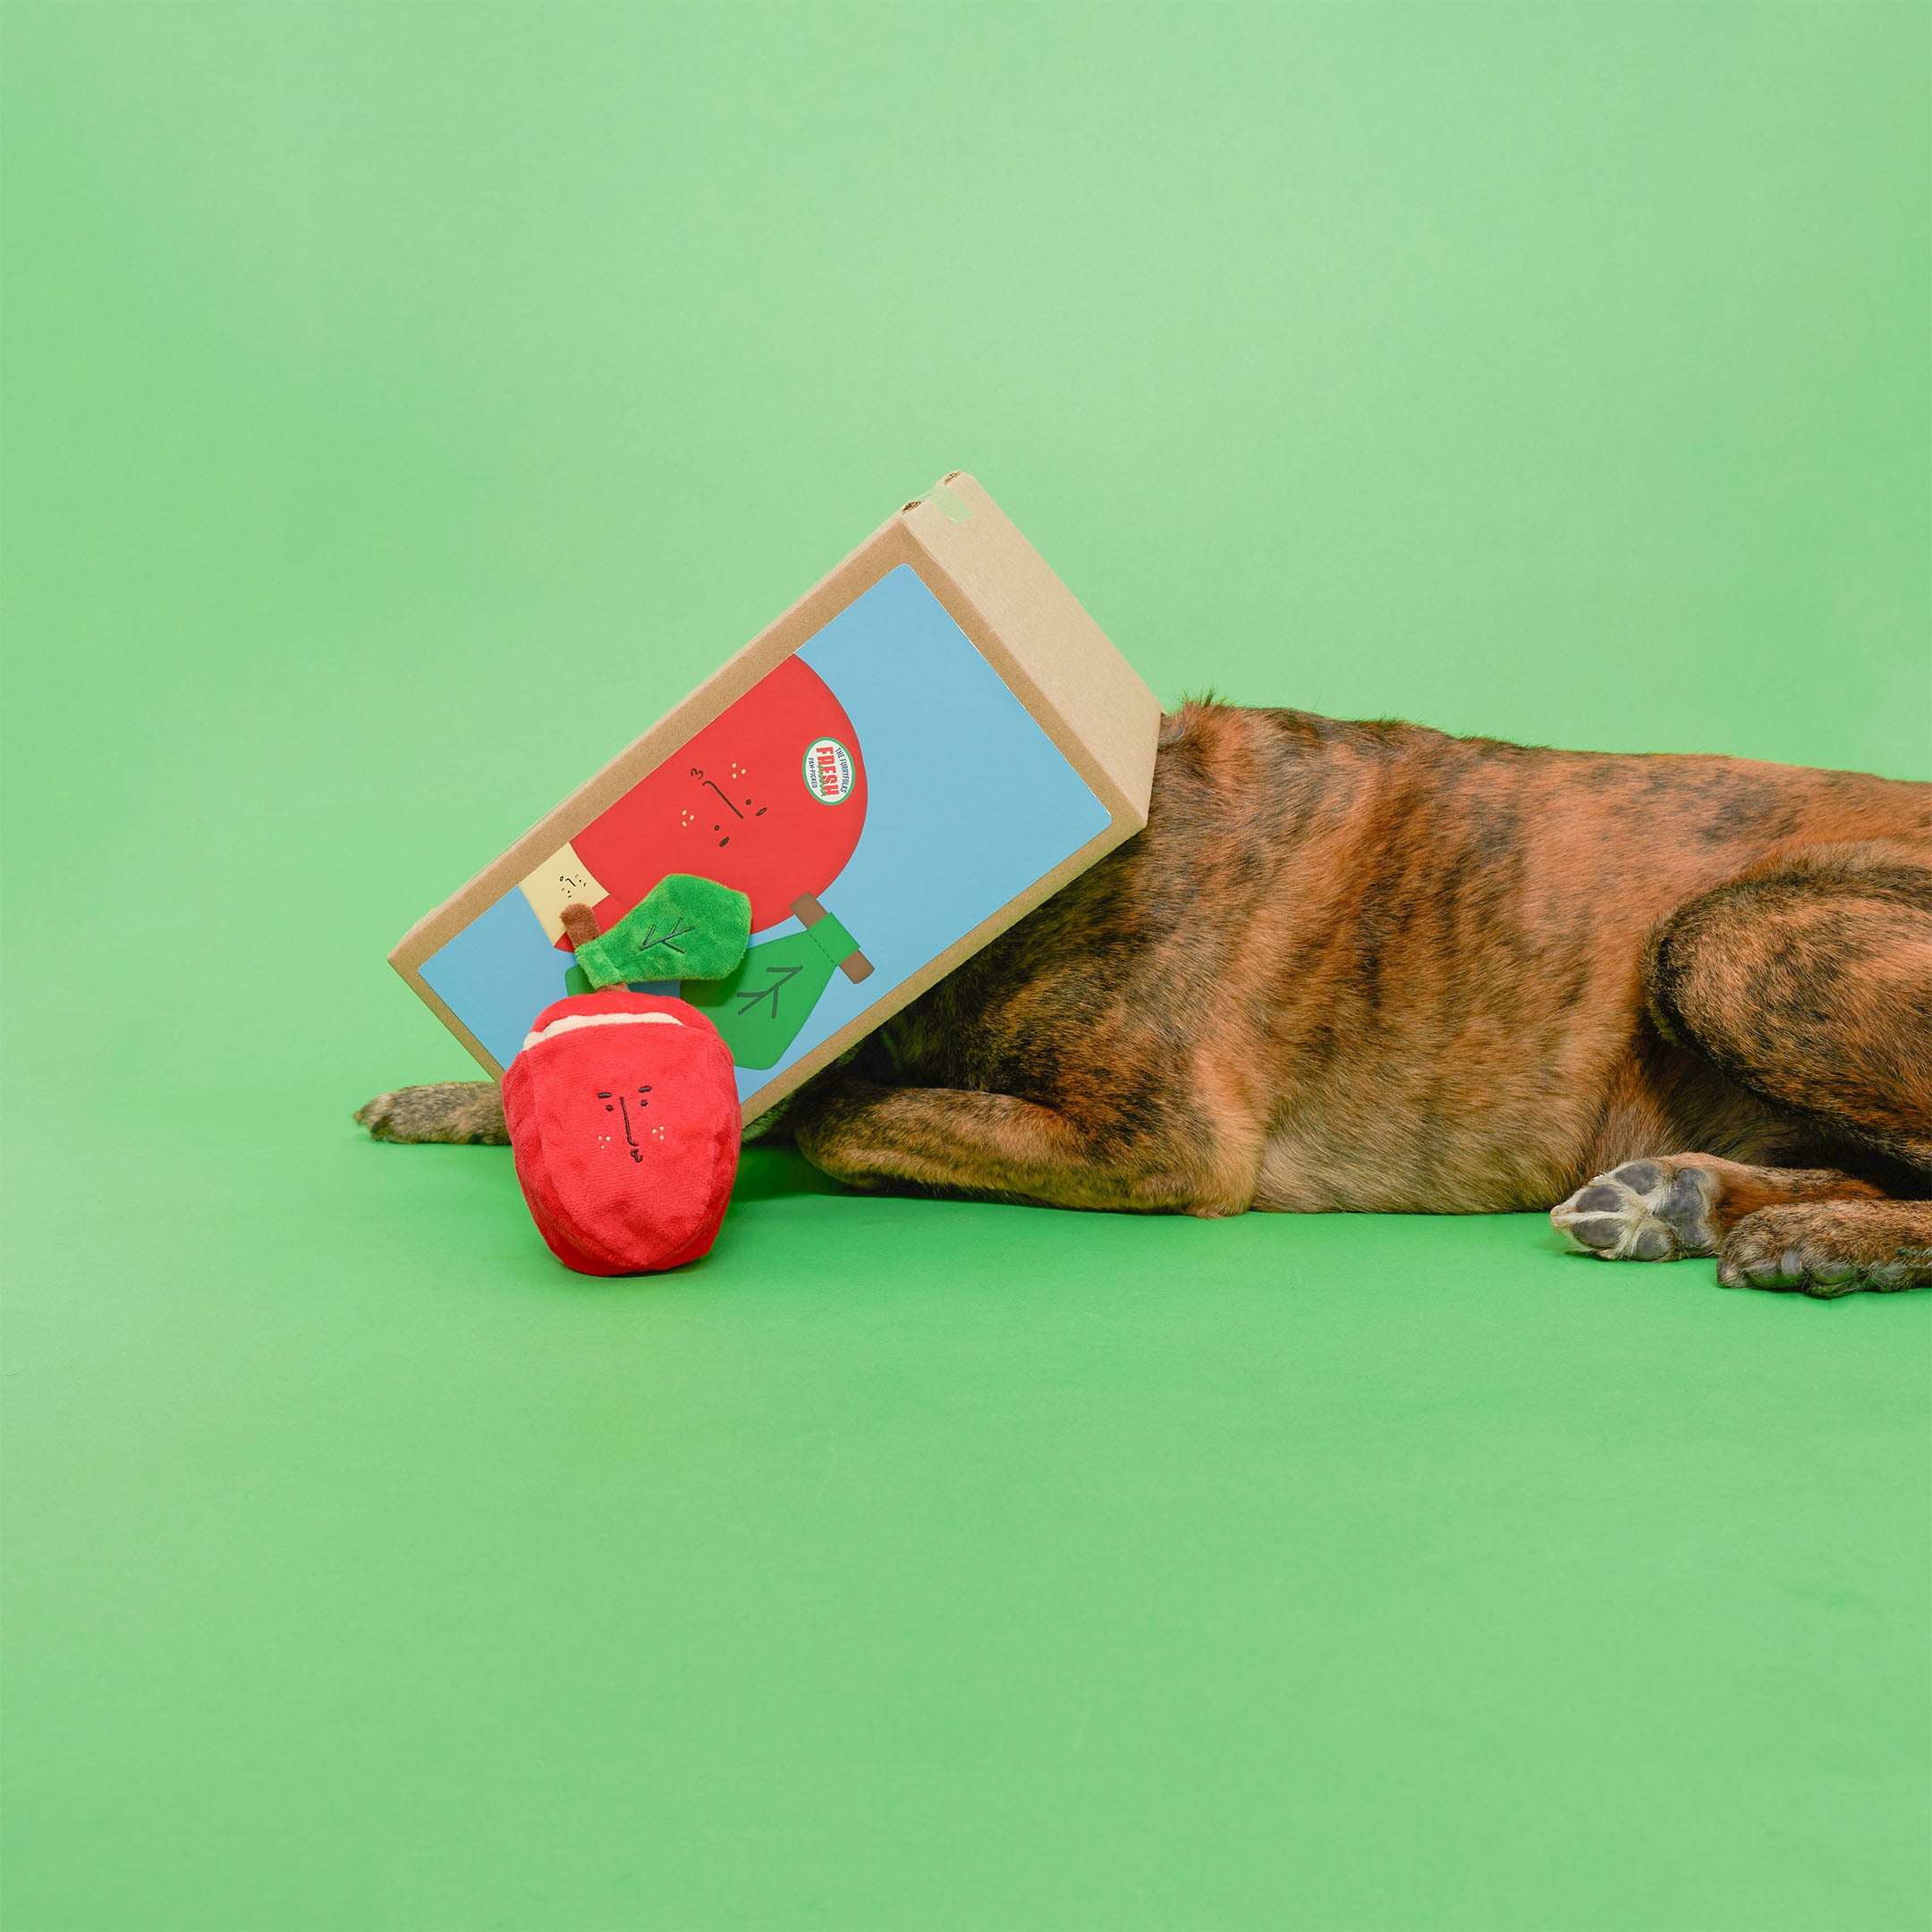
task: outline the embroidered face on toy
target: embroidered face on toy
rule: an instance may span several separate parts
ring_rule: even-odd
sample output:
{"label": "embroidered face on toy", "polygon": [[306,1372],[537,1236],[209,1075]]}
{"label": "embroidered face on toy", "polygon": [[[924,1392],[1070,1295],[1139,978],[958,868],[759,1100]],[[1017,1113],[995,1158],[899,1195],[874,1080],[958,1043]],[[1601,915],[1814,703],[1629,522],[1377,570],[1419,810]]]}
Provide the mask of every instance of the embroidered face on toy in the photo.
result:
{"label": "embroidered face on toy", "polygon": [[618,800],[571,842],[577,858],[610,896],[595,908],[606,931],[668,873],[691,873],[734,888],[751,899],[752,930],[763,930],[788,916],[798,897],[825,891],[847,864],[862,832],[867,805],[866,775],[856,732],[836,697],[811,668],[794,657],[782,662],[662,766]]}
{"label": "embroidered face on toy", "polygon": [[[644,1112],[648,1109],[654,1083],[639,1083],[632,1094],[618,1089],[597,1089],[597,1098],[604,1103],[605,1114],[621,1114],[621,1123],[610,1123],[614,1131],[598,1137],[603,1144],[614,1146],[617,1127],[621,1125],[623,1139],[633,1162],[641,1164],[644,1158],[643,1146],[633,1129],[645,1130]],[[661,1142],[665,1132],[662,1118],[648,1130]],[[637,1111],[633,1123],[632,1109]]]}
{"label": "embroidered face on toy", "polygon": [[741,1115],[730,1053],[708,1019],[684,1002],[613,989],[556,1002],[540,1014],[504,1077],[504,1102],[520,1183],[545,1241],[571,1267],[596,1275],[636,1272],[675,1266],[708,1251],[722,1217],[736,1166]]}

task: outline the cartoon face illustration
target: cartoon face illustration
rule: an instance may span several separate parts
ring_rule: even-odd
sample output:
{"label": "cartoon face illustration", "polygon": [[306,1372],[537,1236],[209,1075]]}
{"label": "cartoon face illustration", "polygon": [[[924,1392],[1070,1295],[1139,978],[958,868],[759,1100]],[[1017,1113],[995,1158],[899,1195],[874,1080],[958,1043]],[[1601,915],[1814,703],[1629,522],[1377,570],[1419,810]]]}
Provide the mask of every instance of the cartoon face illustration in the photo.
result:
{"label": "cartoon face illustration", "polygon": [[708,775],[701,766],[691,766],[688,775],[700,789],[715,795],[709,801],[700,798],[680,813],[681,830],[698,825],[708,811],[716,814],[709,829],[717,835],[717,847],[721,851],[729,846],[734,833],[742,834],[754,828],[755,821],[767,816],[770,807],[749,795],[735,802],[732,794],[743,789],[750,778],[749,770],[733,759],[721,784],[718,778]]}
{"label": "cartoon face illustration", "polygon": [[606,932],[670,872],[699,874],[744,893],[750,900],[754,932],[783,920],[801,894],[821,893],[843,870],[858,843],[868,807],[865,773],[855,729],[835,696],[810,667],[795,657],[787,658],[571,841],[572,851],[608,894],[594,910]]}

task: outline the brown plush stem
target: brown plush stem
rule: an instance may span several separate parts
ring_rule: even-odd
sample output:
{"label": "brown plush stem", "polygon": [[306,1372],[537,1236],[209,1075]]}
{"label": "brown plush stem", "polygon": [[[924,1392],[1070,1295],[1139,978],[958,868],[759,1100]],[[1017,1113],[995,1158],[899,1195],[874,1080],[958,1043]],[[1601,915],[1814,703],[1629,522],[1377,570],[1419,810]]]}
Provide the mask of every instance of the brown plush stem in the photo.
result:
{"label": "brown plush stem", "polygon": [[581,902],[570,902],[564,906],[560,915],[561,922],[573,949],[597,938],[600,931],[596,917],[589,906]]}

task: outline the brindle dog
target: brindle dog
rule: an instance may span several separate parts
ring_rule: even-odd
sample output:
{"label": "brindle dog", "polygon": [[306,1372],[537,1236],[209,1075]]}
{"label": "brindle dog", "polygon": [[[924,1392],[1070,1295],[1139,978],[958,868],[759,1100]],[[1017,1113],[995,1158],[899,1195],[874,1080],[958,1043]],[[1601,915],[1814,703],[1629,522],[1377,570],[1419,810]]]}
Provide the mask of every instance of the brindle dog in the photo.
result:
{"label": "brindle dog", "polygon": [[[1608,1259],[1716,1256],[1720,1282],[1821,1294],[1932,1284],[1932,785],[1714,757],[1574,753],[1447,736],[1422,727],[1199,702],[1165,720],[1148,827],[974,957],[796,1096],[776,1124],[814,1164],[847,1184],[1106,1210],[1488,1212],[1545,1208],[1577,1248]],[[459,1083],[383,1095],[357,1115],[379,1139],[501,1140],[501,1113],[489,1083]]]}

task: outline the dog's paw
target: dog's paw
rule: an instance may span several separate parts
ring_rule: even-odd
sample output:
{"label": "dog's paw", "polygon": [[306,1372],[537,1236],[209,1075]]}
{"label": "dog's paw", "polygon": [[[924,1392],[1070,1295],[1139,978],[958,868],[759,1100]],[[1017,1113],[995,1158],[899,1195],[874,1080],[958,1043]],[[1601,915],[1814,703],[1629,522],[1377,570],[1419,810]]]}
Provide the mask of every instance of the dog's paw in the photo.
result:
{"label": "dog's paw", "polygon": [[[1826,1204],[1779,1205],[1758,1209],[1740,1220],[1722,1246],[1716,1272],[1721,1286],[1801,1292],[1816,1298],[1833,1298],[1860,1290],[1887,1292],[1932,1284],[1932,1248],[1911,1224],[1923,1211],[1914,1204],[1885,1203],[1876,1208]],[[1894,1222],[1906,1222],[1903,1240]]]}
{"label": "dog's paw", "polygon": [[1723,1186],[1716,1174],[1681,1157],[1629,1161],[1592,1181],[1551,1211],[1550,1220],[1578,1250],[1603,1258],[1659,1261],[1717,1253],[1722,1233],[1714,1211]]}
{"label": "dog's paw", "polygon": [[492,1081],[462,1081],[410,1087],[377,1096],[357,1110],[352,1118],[379,1141],[422,1144],[507,1144],[499,1089]]}
{"label": "dog's paw", "polygon": [[377,1095],[356,1110],[352,1119],[366,1129],[372,1139],[384,1141],[416,1141],[424,1137],[417,1129],[420,1122],[419,1111],[411,1103],[411,1096],[417,1090],[406,1089]]}

